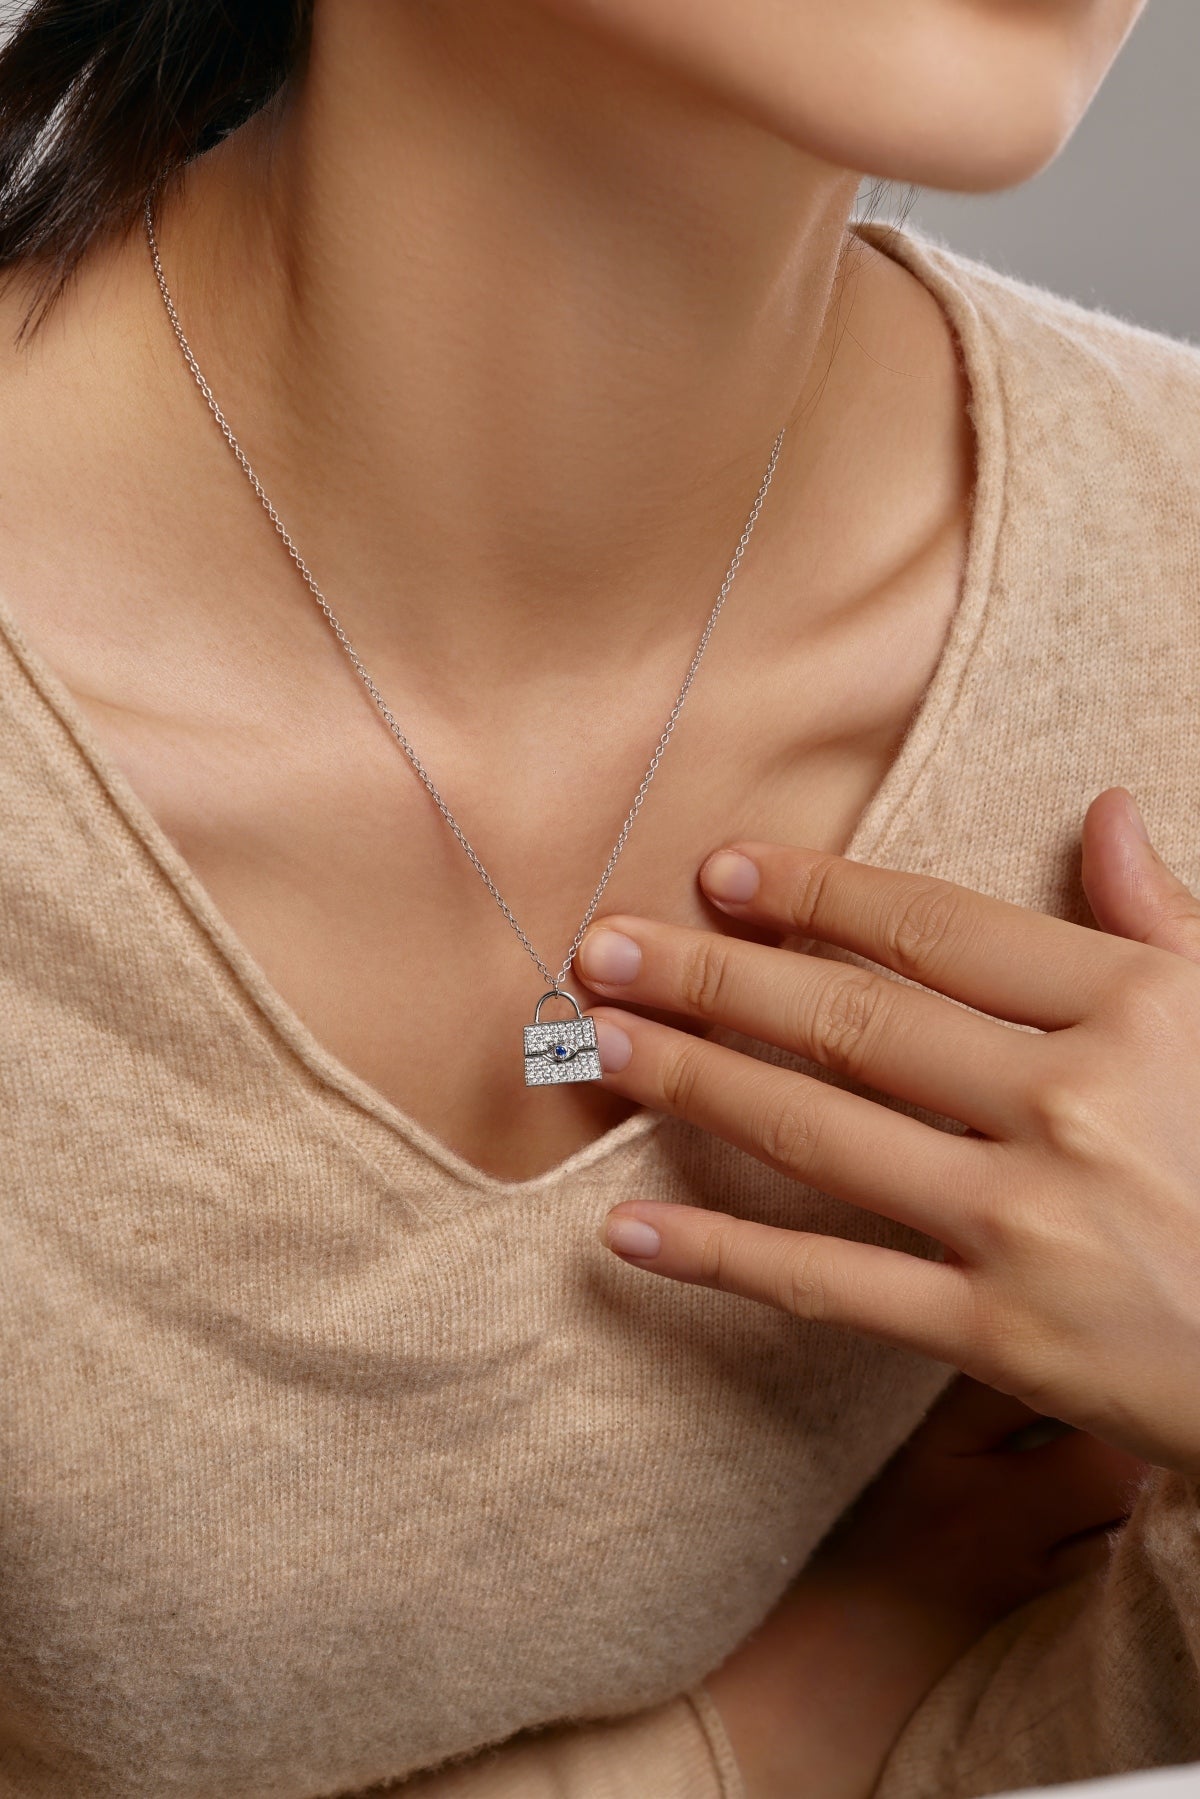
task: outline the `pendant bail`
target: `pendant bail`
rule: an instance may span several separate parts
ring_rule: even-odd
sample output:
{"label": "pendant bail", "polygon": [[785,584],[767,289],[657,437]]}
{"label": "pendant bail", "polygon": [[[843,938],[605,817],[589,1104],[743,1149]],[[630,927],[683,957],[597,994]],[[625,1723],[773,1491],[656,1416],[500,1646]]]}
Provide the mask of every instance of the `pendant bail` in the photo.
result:
{"label": "pendant bail", "polygon": [[554,986],[542,995],[537,1004],[535,1011],[535,1024],[541,1024],[540,1013],[545,1000],[557,998],[565,1000],[573,1007],[578,1020],[582,1021],[583,1016],[582,1011],[577,1001],[572,994],[561,988]]}

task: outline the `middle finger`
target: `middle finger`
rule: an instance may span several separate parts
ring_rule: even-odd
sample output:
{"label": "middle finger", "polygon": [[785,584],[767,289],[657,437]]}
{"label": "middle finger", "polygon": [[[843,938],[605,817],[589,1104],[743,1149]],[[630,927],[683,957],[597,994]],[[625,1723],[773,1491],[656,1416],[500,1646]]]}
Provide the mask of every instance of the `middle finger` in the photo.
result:
{"label": "middle finger", "polygon": [[1020,1093],[1028,1074],[1029,1035],[921,989],[853,965],[706,931],[621,915],[591,928],[580,946],[576,967],[594,992],[723,1026],[805,1057],[868,1087],[959,1121],[988,1136],[1009,1136],[1018,1129]]}

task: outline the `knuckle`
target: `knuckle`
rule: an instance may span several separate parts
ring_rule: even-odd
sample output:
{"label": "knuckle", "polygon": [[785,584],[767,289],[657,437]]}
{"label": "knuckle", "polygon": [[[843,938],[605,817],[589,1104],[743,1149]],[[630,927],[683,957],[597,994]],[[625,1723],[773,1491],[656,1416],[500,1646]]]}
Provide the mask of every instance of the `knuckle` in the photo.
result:
{"label": "knuckle", "polygon": [[918,881],[884,928],[884,942],[894,957],[899,973],[918,975],[935,963],[941,946],[955,933],[961,922],[961,899],[952,884],[932,879]]}
{"label": "knuckle", "polygon": [[861,1072],[871,1043],[886,1029],[891,996],[883,980],[864,971],[847,970],[832,977],[818,995],[807,1030],[800,1033],[802,1042],[807,1036],[817,1060],[836,1071],[853,1076]]}
{"label": "knuckle", "polygon": [[1083,1071],[1068,1073],[1047,1073],[1035,1086],[1030,1097],[1030,1105],[1037,1135],[1052,1148],[1073,1161],[1091,1164],[1108,1159],[1113,1137],[1114,1102],[1096,1080]]}
{"label": "knuckle", "polygon": [[761,1158],[774,1168],[792,1175],[802,1172],[813,1162],[816,1146],[816,1121],[813,1106],[797,1097],[790,1097],[780,1103],[775,1103],[760,1119],[753,1135]]}
{"label": "knuckle", "polygon": [[837,859],[828,855],[819,855],[811,860],[796,876],[785,904],[786,914],[790,923],[798,929],[803,930],[818,923],[825,911],[830,885],[837,866]]}
{"label": "knuckle", "polygon": [[969,1146],[976,1153],[952,1163],[951,1189],[956,1201],[955,1253],[964,1253],[970,1266],[992,1266],[1008,1257],[1017,1217],[1017,1207],[1011,1193],[1025,1190],[1028,1155],[1021,1161],[1012,1145],[978,1139]]}
{"label": "knuckle", "polygon": [[699,1246],[697,1258],[697,1283],[714,1288],[725,1288],[728,1284],[729,1270],[730,1231],[728,1226],[715,1226],[706,1232]]}
{"label": "knuckle", "polygon": [[803,1239],[789,1246],[781,1258],[776,1287],[776,1300],[780,1307],[797,1317],[818,1322],[824,1319],[828,1311],[828,1293],[819,1246],[815,1241]]}
{"label": "knuckle", "polygon": [[665,1057],[659,1079],[660,1090],[667,1110],[677,1114],[687,1114],[693,1103],[702,1074],[702,1046],[690,1039],[685,1038]]}
{"label": "knuckle", "polygon": [[1178,958],[1152,952],[1148,955],[1133,954],[1121,970],[1108,997],[1107,1011],[1118,1030],[1144,1045],[1177,1045],[1182,1033],[1195,1034],[1200,997],[1200,983],[1193,975],[1192,965]]}
{"label": "knuckle", "polygon": [[690,1011],[703,1018],[712,1018],[720,1008],[727,986],[729,971],[729,956],[725,940],[713,935],[701,934],[698,940],[688,951],[681,972],[680,985],[681,997]]}

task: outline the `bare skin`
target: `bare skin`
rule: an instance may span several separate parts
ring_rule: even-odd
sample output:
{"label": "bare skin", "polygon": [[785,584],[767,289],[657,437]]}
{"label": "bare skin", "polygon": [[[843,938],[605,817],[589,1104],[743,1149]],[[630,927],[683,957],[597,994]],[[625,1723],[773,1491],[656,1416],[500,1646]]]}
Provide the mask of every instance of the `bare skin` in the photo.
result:
{"label": "bare skin", "polygon": [[[747,163],[740,184],[766,186],[757,233],[712,271],[708,217],[653,254],[637,233],[595,277],[597,221],[564,229],[529,197],[490,241],[491,189],[464,195],[442,168],[429,175],[450,193],[405,226],[408,260],[354,275],[365,294],[326,291],[348,280],[333,258],[301,285],[301,305],[282,292],[257,210],[271,171],[309,152],[301,122],[265,120],[198,166],[158,232],[169,279],[201,366],[351,637],[546,961],[556,970],[606,859],[718,589],[781,424],[794,417],[762,517],[701,675],[605,900],[683,924],[709,919],[693,879],[698,859],[730,829],[841,846],[884,771],[935,663],[961,582],[972,468],[961,378],[945,319],[927,291],[888,257],[859,244],[839,277],[840,309],[825,313],[854,182],[724,114],[710,129]],[[0,383],[8,458],[1,521],[5,599],[276,989],[333,1055],[478,1167],[505,1180],[537,1175],[628,1115],[629,1103],[594,1087],[514,1092],[511,1055],[543,983],[385,730],[207,414],[167,326],[143,239],[95,258],[27,356],[4,355]],[[514,299],[499,309],[492,261],[503,254]],[[619,78],[590,44],[597,94]],[[698,103],[667,91],[655,104],[694,114]],[[24,296],[12,292],[2,323],[14,326]],[[445,102],[471,113],[455,77]],[[612,317],[620,283],[637,290]]]}
{"label": "bare skin", "polygon": [[[167,271],[202,367],[353,640],[552,970],[570,942],[691,654],[781,424],[791,421],[775,484],[715,643],[605,904],[678,924],[713,923],[693,881],[699,859],[731,834],[841,849],[888,764],[936,661],[960,586],[972,475],[965,397],[947,322],[924,288],[887,257],[860,245],[845,270],[846,221],[862,167],[973,186],[1031,171],[1067,133],[1136,14],[1136,0],[1072,0],[1035,8],[925,0],[899,34],[877,6],[762,8],[753,26],[727,1],[638,0],[596,13],[584,0],[467,0],[416,7],[348,0],[316,6],[311,59],[281,101],[192,167],[159,228]],[[510,1055],[541,981],[381,724],[218,435],[176,351],[138,234],[94,257],[30,354],[0,355],[0,414],[9,447],[0,515],[4,597],[280,995],[340,1061],[475,1165],[504,1180],[537,1175],[628,1115],[630,1101],[591,1087],[513,1093]],[[965,73],[1021,98],[955,127]],[[0,303],[0,340],[10,339],[25,299],[16,287]],[[862,106],[844,106],[846,67],[858,56]],[[925,125],[894,107],[901,89]],[[857,137],[831,129],[853,112]]]}
{"label": "bare skin", "polygon": [[[610,848],[717,590],[780,425],[790,426],[769,501],[695,691],[606,898],[606,910],[713,929],[694,872],[715,844],[742,839],[843,849],[933,671],[961,585],[974,468],[962,378],[947,322],[927,291],[887,256],[845,240],[860,170],[983,188],[1033,172],[1067,135],[1139,9],[1135,0],[825,6],[626,0],[598,12],[589,0],[461,0],[458,5],[318,0],[311,63],[279,103],[193,166],[159,221],[164,260],[189,337],[245,448],[362,655],[545,959],[556,969]],[[374,713],[207,415],[170,335],[140,235],[98,251],[28,352],[10,348],[26,295],[15,285],[0,300],[0,410],[8,452],[0,501],[4,601],[285,1002],[342,1063],[476,1166],[509,1181],[544,1172],[639,1106],[613,1085],[527,1093],[511,1080],[515,1036],[539,979]],[[771,1751],[748,1779],[753,1799],[772,1795],[779,1757],[801,1753],[788,1680],[738,1682],[737,1661],[715,1688],[738,1747]],[[800,1607],[745,1649],[747,1668],[793,1671],[820,1650],[830,1614]],[[880,1738],[896,1727],[895,1694],[871,1698]],[[971,1595],[958,1625],[979,1627]]]}

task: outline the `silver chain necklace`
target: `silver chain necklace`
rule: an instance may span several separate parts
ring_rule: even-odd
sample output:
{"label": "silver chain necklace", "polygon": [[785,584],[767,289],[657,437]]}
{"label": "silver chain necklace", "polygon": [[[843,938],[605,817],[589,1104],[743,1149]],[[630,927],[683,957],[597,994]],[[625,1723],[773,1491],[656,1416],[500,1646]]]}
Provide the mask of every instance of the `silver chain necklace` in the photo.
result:
{"label": "silver chain necklace", "polygon": [[[681,687],[602,874],[557,976],[552,975],[513,913],[367,671],[243,451],[200,368],[182,328],[163,270],[154,228],[151,195],[147,195],[144,211],[145,231],[157,281],[172,329],[188,366],[226,442],[246,476],[289,555],[401,749],[531,959],[550,986],[538,1001],[533,1024],[523,1027],[525,1082],[530,1086],[599,1079],[601,1071],[593,1018],[583,1015],[576,999],[561,988],[657,771],[739,567],[772,479],[786,427],[780,430],[772,448],[764,477]],[[541,1010],[547,999],[564,998],[574,1009],[574,1018],[542,1023]]]}

